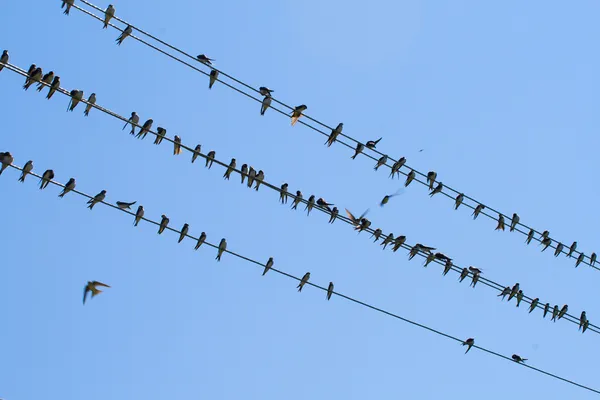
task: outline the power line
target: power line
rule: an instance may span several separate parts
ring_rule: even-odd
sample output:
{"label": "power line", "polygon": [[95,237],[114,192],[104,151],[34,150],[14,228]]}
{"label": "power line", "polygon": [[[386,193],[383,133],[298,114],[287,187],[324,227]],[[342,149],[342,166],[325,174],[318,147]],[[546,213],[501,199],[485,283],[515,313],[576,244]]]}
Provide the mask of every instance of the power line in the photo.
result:
{"label": "power line", "polygon": [[[442,185],[444,189],[451,191],[453,196],[444,191],[438,192],[454,201],[461,194],[463,198],[462,205],[474,210],[480,205],[484,204],[465,194],[446,185]],[[115,16],[113,19],[130,26],[139,32],[167,47],[197,62],[197,58],[145,31]],[[211,75],[185,61],[133,35],[129,35],[134,39],[171,58],[207,76]],[[538,234],[538,236],[530,239],[542,243],[543,233],[520,222],[516,224],[514,231],[526,236]],[[497,222],[500,216],[507,219],[512,218],[488,206],[479,213]],[[571,253],[576,260],[583,254],[582,260],[576,263],[585,264],[597,270],[600,268],[595,266],[595,260],[579,251],[575,250]],[[260,93],[257,89],[234,77],[212,66],[211,69],[239,84],[255,92]],[[413,172],[423,178],[427,178],[427,174],[423,173],[404,164],[398,172],[406,176]],[[260,103],[262,100],[217,78],[215,79],[226,86]],[[298,122],[325,136],[329,136],[328,133],[312,125],[299,120]],[[303,113],[305,118],[327,129],[333,130],[335,129]],[[73,7],[86,14],[102,22],[102,18],[74,4]],[[564,247],[563,243],[548,237],[550,241],[549,247],[556,250],[558,246]],[[339,135],[357,144],[364,144],[350,136],[340,132]],[[81,0],[81,2],[103,13],[103,9],[85,0]],[[272,101],[292,111],[294,108],[272,97]],[[360,153],[376,162],[379,158],[365,153],[366,148]],[[416,178],[413,180],[429,188],[429,183]],[[338,139],[336,141],[353,150],[355,147]],[[269,107],[282,114],[289,117],[288,113],[274,107]],[[382,157],[385,155],[374,148],[369,150]],[[568,248],[560,251],[559,254],[569,254]],[[388,162],[395,163],[399,160],[388,157]],[[114,25],[109,23],[110,26],[122,32],[123,30]],[[496,213],[497,217],[490,215],[486,210]],[[465,203],[464,200],[469,200],[477,205]],[[410,172],[403,172],[402,168],[408,169]],[[385,167],[392,168],[386,161]],[[440,181],[434,180],[434,183],[440,184]]]}
{"label": "power line", "polygon": [[[248,175],[236,168],[232,168],[227,164],[217,159],[214,155],[210,157],[206,154],[201,153],[182,143],[178,143],[181,148],[195,155],[215,163],[240,175]],[[260,184],[268,188],[297,200],[305,205],[309,205],[309,201],[293,194],[271,184],[263,179]],[[81,102],[89,105],[107,114],[124,122],[129,122],[128,119],[95,103],[91,104],[86,100],[82,98]],[[462,274],[468,268],[462,268],[451,262],[448,264],[436,258],[428,262],[434,262],[457,273]],[[501,293],[506,287],[493,281],[479,276],[477,281]],[[147,132],[173,144],[175,140],[160,134],[149,128]],[[25,71],[9,63],[6,68],[23,76],[28,76]],[[579,319],[572,315],[566,314],[562,318],[579,326]],[[336,218],[352,226],[356,226],[351,219],[339,214]],[[313,207],[319,211],[331,216],[331,212],[324,207],[320,207],[315,201]],[[416,247],[408,244],[404,241],[398,247],[413,252]],[[600,327],[590,324],[588,330],[600,335]],[[63,88],[59,87],[56,91],[71,98],[70,92]],[[522,301],[527,304],[532,304],[534,299],[524,295]],[[429,255],[418,250],[415,255],[427,259]],[[365,231],[374,235],[376,231],[368,226]],[[544,303],[539,301],[535,308],[544,309]],[[467,272],[467,276],[474,278],[473,272]],[[381,237],[388,238],[389,236],[381,233]],[[141,128],[141,124],[135,124],[136,127]],[[42,82],[43,85],[48,86],[48,84]],[[394,241],[389,245],[394,246]]]}
{"label": "power line", "polygon": [[[339,292],[332,291],[331,294],[337,296],[354,303],[394,318],[429,331],[462,344],[463,340],[457,337],[414,321]],[[600,395],[600,391],[535,367],[522,363],[516,363],[509,357],[497,352],[481,346],[473,345],[473,347],[487,353],[514,363],[538,372],[553,378],[595,393]],[[226,249],[223,252],[258,266],[264,269],[268,266],[254,259]],[[100,200],[97,204],[103,204],[113,209],[118,210],[131,216],[136,217],[136,213],[123,209],[104,200]],[[269,270],[302,283],[303,279],[291,274],[270,266]],[[193,240],[197,243],[199,238],[193,236],[170,227],[166,226],[165,230],[173,232]],[[95,197],[76,189],[72,189],[69,193],[74,193],[92,201]],[[328,293],[328,288],[308,281],[305,284],[321,290]],[[161,226],[161,223],[143,216],[139,219],[157,226]],[[64,189],[66,185],[50,179],[49,183]],[[206,241],[202,243],[215,249],[219,249],[219,246]],[[27,173],[42,180],[42,177],[32,171]],[[10,166],[15,169],[22,172],[22,168],[11,164]]]}

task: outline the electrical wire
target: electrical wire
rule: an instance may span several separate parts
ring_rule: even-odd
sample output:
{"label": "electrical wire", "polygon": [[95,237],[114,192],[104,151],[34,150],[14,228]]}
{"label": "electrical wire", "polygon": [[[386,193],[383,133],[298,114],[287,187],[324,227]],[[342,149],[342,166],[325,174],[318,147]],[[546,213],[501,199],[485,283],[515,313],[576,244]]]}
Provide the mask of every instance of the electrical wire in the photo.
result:
{"label": "electrical wire", "polygon": [[[463,195],[464,199],[462,205],[474,210],[479,205],[485,204],[447,185],[443,185],[443,188],[453,193],[453,196],[444,191],[438,192],[454,201],[458,195]],[[115,16],[113,19],[129,26],[146,36],[175,51],[199,63],[197,58],[145,31]],[[193,65],[133,35],[129,35],[134,39],[171,58],[207,76],[210,74],[199,69]],[[519,222],[513,230],[527,236],[532,232],[538,236],[531,239],[542,243],[542,232]],[[479,213],[493,220],[497,221],[500,215],[510,220],[509,216],[500,212],[493,208],[487,206]],[[260,93],[257,89],[212,66],[211,69],[239,84],[255,92]],[[263,102],[260,99],[217,78],[216,81],[258,102]],[[426,174],[404,164],[398,172],[406,176],[412,171],[421,177],[427,179]],[[600,271],[600,267],[596,266],[591,257],[584,254],[582,263]],[[383,158],[384,154],[375,149],[369,149],[365,148],[361,154],[375,161],[379,159],[364,152],[369,150]],[[332,127],[303,113],[302,114],[306,119],[333,131]],[[312,125],[299,120],[298,122],[317,132],[328,137],[328,133]],[[104,19],[74,4],[74,8],[100,21]],[[79,0],[83,3],[103,13],[103,9],[85,0]],[[556,250],[557,246],[563,243],[550,237],[551,243],[549,247]],[[343,133],[338,135],[357,144],[363,143]],[[272,97],[272,101],[293,111],[294,108]],[[354,151],[355,147],[337,138],[336,141]],[[283,115],[289,116],[287,112],[271,106],[271,108]],[[415,178],[414,181],[428,187],[428,182]],[[577,259],[582,252],[574,250],[572,258]],[[124,31],[109,22],[109,25],[119,31]],[[395,163],[395,159],[388,157],[388,162]],[[568,255],[568,248],[559,253]],[[493,216],[486,211],[496,212],[497,216]],[[476,205],[468,204],[464,200],[469,200]],[[391,169],[391,165],[386,162],[385,166]],[[402,168],[410,171],[405,173]],[[437,179],[434,183],[440,183]]]}
{"label": "electrical wire", "polygon": [[[227,164],[217,159],[196,151],[183,143],[179,143],[181,148],[195,155],[215,163],[238,174],[243,175],[242,171],[236,168],[232,168]],[[263,179],[261,182],[262,185],[279,193],[283,193],[287,196],[297,200],[306,205],[309,203],[306,199],[298,197],[289,192],[285,192],[280,188],[271,184]],[[100,111],[124,122],[130,123],[130,120],[118,114],[95,103],[90,105],[84,98],[81,102],[92,106]],[[478,282],[499,292],[503,291],[505,286],[486,278],[479,277]],[[27,72],[7,62],[6,68],[23,76],[27,76]],[[562,318],[579,326],[579,319],[570,314],[565,314]],[[460,275],[465,269],[451,262],[450,269]],[[163,136],[152,130],[148,130],[149,133],[156,136],[160,136],[164,140],[174,144],[176,142],[167,136]],[[355,223],[349,218],[339,215],[336,218],[354,227]],[[600,335],[600,327],[590,323],[588,330]],[[331,215],[330,211],[324,207],[320,207],[315,203],[313,208],[328,215]],[[69,91],[63,88],[59,87],[56,91],[70,98],[71,96]],[[400,246],[410,252],[416,247],[404,243]],[[522,301],[527,304],[532,304],[534,299],[527,296],[524,296]],[[430,260],[444,267],[445,263],[438,259]],[[370,227],[364,230],[374,235],[375,230]],[[539,302],[535,308],[544,309],[543,302]],[[423,258],[428,256],[420,251],[416,254]],[[141,128],[141,125],[135,124],[136,127]],[[49,86],[48,84],[41,82],[45,86]],[[389,235],[380,235],[385,238]],[[393,247],[393,242],[389,244]],[[471,277],[474,275],[469,273]]]}
{"label": "electrical wire", "polygon": [[[429,331],[462,344],[464,341],[455,336],[451,335],[401,316],[339,292],[332,291],[332,294],[354,303],[402,321]],[[600,395],[600,391],[538,368],[524,363],[516,363],[509,357],[497,352],[481,346],[473,345],[473,347],[487,353],[530,369],[553,378],[595,393]],[[226,249],[223,252],[258,266],[262,268],[266,268],[266,264],[251,258]],[[135,213],[119,207],[103,200],[104,201],[97,202],[135,217]],[[296,276],[278,269],[271,267],[269,270],[300,282],[303,280]],[[80,190],[74,189],[68,193],[74,193],[90,200],[94,199],[94,197]],[[309,280],[304,284],[314,287],[323,291],[328,292],[327,288],[313,283]],[[140,219],[156,226],[160,226],[160,222],[142,216]],[[65,185],[53,180],[49,180],[48,182],[61,188],[65,188]],[[204,240],[203,244],[218,250],[218,246]],[[164,229],[181,235],[181,232],[168,226]],[[200,239],[186,233],[184,236],[197,242]],[[31,171],[28,174],[41,180],[43,177]],[[24,171],[19,167],[11,164],[10,166],[19,171]]]}

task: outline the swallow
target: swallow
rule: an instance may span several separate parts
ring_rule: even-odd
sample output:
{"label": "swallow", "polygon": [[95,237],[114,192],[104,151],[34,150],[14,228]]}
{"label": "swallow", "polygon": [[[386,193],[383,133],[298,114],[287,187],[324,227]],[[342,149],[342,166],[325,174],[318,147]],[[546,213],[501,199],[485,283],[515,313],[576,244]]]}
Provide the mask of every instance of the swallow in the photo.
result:
{"label": "swallow", "polygon": [[339,123],[335,129],[332,129],[331,133],[325,143],[329,148],[337,139],[337,138],[342,131],[343,127],[343,123]]}
{"label": "swallow", "polygon": [[216,61],[216,60],[208,58],[206,55],[202,54],[201,54],[197,56],[197,59],[202,63],[208,65],[212,65],[211,61]]}
{"label": "swallow", "polygon": [[119,209],[126,210],[128,210],[132,209],[130,207],[136,204],[136,201],[132,202],[125,202],[117,201],[116,203]]}
{"label": "swallow", "polygon": [[394,240],[394,244],[392,250],[394,252],[395,252],[403,245],[405,244],[406,240],[406,236],[402,235],[403,236],[399,236]]}
{"label": "swallow", "polygon": [[382,140],[382,137],[381,137],[375,141],[371,140],[370,140],[366,143],[366,147],[370,149],[375,149],[377,144]]}
{"label": "swallow", "polygon": [[373,232],[371,237],[375,237],[374,243],[375,241],[376,243],[379,239],[382,233],[382,230],[379,228],[378,228]]}
{"label": "swallow", "polygon": [[355,227],[355,230],[358,230],[358,234],[359,233],[369,228],[371,224],[371,223],[368,219],[364,218],[362,218],[359,226]]}
{"label": "swallow", "polygon": [[229,180],[230,178],[231,173],[233,172],[236,166],[236,159],[234,158],[232,158],[230,163],[228,167],[223,176],[223,178]]}
{"label": "swallow", "polygon": [[396,193],[389,195],[384,196],[380,203],[380,207],[382,207],[386,204],[388,203],[391,198],[396,196],[399,195],[401,190],[398,190]]}
{"label": "swallow", "polygon": [[481,212],[481,211],[485,209],[485,206],[482,204],[478,204],[475,209],[472,215],[474,220],[478,217]]}
{"label": "swallow", "polygon": [[68,193],[74,189],[75,189],[76,185],[76,182],[74,178],[70,178],[66,185],[64,187],[62,191],[59,195],[58,197],[63,197]]}
{"label": "swallow", "polygon": [[431,191],[430,196],[431,197],[436,194],[439,193],[441,193],[443,189],[443,183],[441,182],[439,182],[437,186]]}
{"label": "swallow", "polygon": [[583,325],[583,328],[582,333],[583,333],[588,329],[589,325],[589,320],[586,320]]}
{"label": "swallow", "polygon": [[294,126],[300,117],[304,116],[303,115],[302,113],[307,109],[307,105],[301,104],[303,105],[296,106],[293,111],[291,115],[291,125]]}
{"label": "swallow", "polygon": [[391,172],[389,177],[393,179],[395,174],[399,175],[398,176],[399,178],[400,174],[400,170],[402,166],[406,163],[406,158],[404,157],[402,157],[392,165]]}
{"label": "swallow", "polygon": [[104,200],[106,196],[106,190],[102,190],[102,191],[92,198],[93,199],[88,200],[87,204],[89,204],[88,208],[91,210],[93,209],[94,205]]}
{"label": "swallow", "polygon": [[541,234],[541,239],[545,239],[549,238],[549,232],[550,231],[546,230]]}
{"label": "swallow", "polygon": [[466,349],[465,354],[468,353],[468,352],[474,344],[475,342],[474,338],[469,338],[463,342],[462,345],[463,346],[468,346],[467,351]]}
{"label": "swallow", "polygon": [[436,259],[435,255],[431,253],[431,254],[428,255],[424,263],[424,267],[427,267],[429,263]]}
{"label": "swallow", "polygon": [[[22,173],[18,181],[23,182],[28,174],[32,171],[33,167],[33,161],[30,160],[26,162],[22,169]],[[3,164],[0,168],[4,169],[4,165]],[[0,173],[1,175],[1,171]]]}
{"label": "swallow", "polygon": [[265,114],[266,110],[270,107],[272,100],[271,96],[265,96],[262,101],[261,106],[260,114],[261,116]]}
{"label": "swallow", "polygon": [[438,252],[434,254],[435,258],[439,260],[447,262],[448,261],[452,261],[452,259],[444,254],[440,252]]}
{"label": "swallow", "polygon": [[285,183],[281,185],[280,190],[280,202],[283,204],[287,204],[288,198],[288,183]]}
{"label": "swallow", "polygon": [[296,193],[296,195],[294,201],[293,201],[291,209],[297,209],[298,204],[300,203],[303,197],[302,192],[298,190]]}
{"label": "swallow", "polygon": [[404,186],[406,187],[414,180],[416,175],[414,170],[411,170],[407,176],[406,180],[405,181]]}
{"label": "swallow", "polygon": [[463,268],[462,272],[461,273],[459,278],[459,282],[461,282],[468,276],[469,272],[467,268]]}
{"label": "swallow", "polygon": [[82,100],[84,93],[83,91],[74,89],[70,93],[70,99],[67,111],[73,111],[74,109],[79,103]]}
{"label": "swallow", "polygon": [[351,158],[351,159],[355,159],[364,149],[364,145],[361,143],[357,143],[354,154]]}
{"label": "swallow", "polygon": [[255,177],[255,181],[256,185],[255,186],[255,190],[258,191],[259,189],[260,184],[263,182],[264,178],[264,172],[261,170],[259,170]]}
{"label": "swallow", "polygon": [[45,189],[48,185],[50,181],[54,178],[54,174],[53,170],[49,169],[44,172],[40,181],[40,189]]}
{"label": "swallow", "polygon": [[500,300],[504,300],[505,297],[511,293],[511,290],[509,286],[506,286],[499,295],[496,296],[498,297],[502,296],[502,299]]}
{"label": "swallow", "polygon": [[[148,119],[142,126],[142,127],[138,133],[137,132],[136,138],[139,138],[144,139],[148,133],[151,129],[153,124],[153,119]],[[133,133],[133,128],[132,131]]]}
{"label": "swallow", "polygon": [[36,90],[39,92],[47,85],[50,86],[54,78],[54,73],[55,72],[51,71],[45,74],[44,74]]}
{"label": "swallow", "polygon": [[127,125],[131,124],[131,129],[130,134],[133,135],[135,134],[135,128],[137,124],[138,126],[139,121],[139,117],[135,111],[133,112],[132,112],[130,117],[123,127],[122,130],[124,130],[127,126]]}
{"label": "swallow", "polygon": [[159,145],[163,142],[162,141],[166,135],[167,131],[165,128],[161,127],[157,127],[156,130],[156,136],[154,142],[155,145]]}
{"label": "swallow", "polygon": [[129,24],[123,32],[122,30],[122,32],[116,40],[116,43],[120,46],[125,39],[129,36],[130,36],[133,30],[132,26],[130,25]]}
{"label": "swallow", "polygon": [[84,116],[89,116],[89,113],[93,106],[96,102],[96,94],[94,93],[92,93],[89,97],[87,101],[86,109],[84,111]]}
{"label": "swallow", "polygon": [[516,283],[512,288],[511,292],[508,298],[509,303],[510,301],[513,297],[517,295],[518,291],[520,290],[520,286],[519,283]]}
{"label": "swallow", "polygon": [[331,300],[330,299],[333,293],[334,287],[334,286],[333,282],[330,282],[327,291],[327,300]]}
{"label": "swallow", "polygon": [[298,287],[298,292],[302,292],[301,291],[303,287],[308,281],[310,278],[310,272],[307,272],[303,277],[299,284],[298,283],[297,289]]}
{"label": "swallow", "polygon": [[542,250],[542,252],[544,251],[552,244],[552,240],[550,238],[546,238],[541,241],[541,245],[543,245],[544,246]]}
{"label": "swallow", "polygon": [[110,21],[113,17],[115,14],[115,9],[113,5],[111,4],[110,3],[105,11],[105,15],[103,29],[105,29],[107,28]]}
{"label": "swallow", "polygon": [[557,305],[555,305],[553,309],[552,316],[552,321],[556,321],[556,319],[559,313],[559,309]]}
{"label": "swallow", "polygon": [[452,267],[452,263],[451,260],[447,260],[444,266],[443,275],[444,276],[450,271]]}
{"label": "swallow", "polygon": [[429,190],[433,190],[433,186],[437,177],[437,173],[434,171],[429,171],[427,175],[427,181],[429,185]]}
{"label": "swallow", "polygon": [[387,245],[392,243],[394,241],[394,237],[393,233],[390,233],[384,240],[381,244],[383,247],[383,249],[384,251],[387,246]]}
{"label": "swallow", "polygon": [[264,96],[271,96],[271,93],[275,91],[265,87],[260,87],[259,90],[260,94]]}
{"label": "swallow", "polygon": [[337,207],[333,207],[333,209],[331,211],[330,220],[329,218],[329,223],[333,223],[336,219],[339,213],[339,211]]}
{"label": "swallow", "polygon": [[271,268],[274,265],[274,261],[273,257],[270,257],[267,262],[265,266],[265,268],[262,275],[264,276]]}
{"label": "swallow", "polygon": [[216,155],[216,151],[212,150],[208,152],[207,155],[205,166],[206,168],[207,166],[209,170],[212,166]]}
{"label": "swallow", "polygon": [[189,230],[189,224],[185,223],[182,228],[180,234],[178,241],[178,243],[182,243],[180,242],[186,237]]}
{"label": "swallow", "polygon": [[249,169],[248,176],[247,187],[251,188],[254,182],[256,176],[256,172],[251,165]]}
{"label": "swallow", "polygon": [[347,209],[345,209],[347,215],[351,222],[354,227],[360,226],[361,220],[366,216],[369,211],[369,209],[368,209],[358,218],[357,218]]}
{"label": "swallow", "polygon": [[216,259],[218,261],[220,261],[223,253],[226,249],[227,245],[226,239],[224,238],[222,238],[219,244],[218,249],[218,253]]}
{"label": "swallow", "polygon": [[430,253],[434,250],[436,250],[436,248],[431,247],[423,245],[419,243],[417,243],[416,242],[415,247],[418,247],[420,250],[421,251],[425,253]]}
{"label": "swallow", "polygon": [[181,153],[181,138],[177,135],[175,135],[174,138],[174,150],[173,154],[176,155],[182,154]]}
{"label": "swallow", "polygon": [[56,91],[59,87],[60,89],[60,78],[59,76],[55,76],[50,86],[49,91],[46,97],[48,99],[50,99]]}
{"label": "swallow", "polygon": [[375,166],[374,169],[375,170],[377,171],[379,167],[386,164],[388,159],[388,156],[386,155],[382,155],[384,156],[380,157]]}
{"label": "swallow", "polygon": [[110,288],[110,286],[98,281],[88,281],[84,288],[83,304],[85,304],[88,292],[91,292],[91,298],[93,298],[97,295],[103,291],[96,288],[99,287],[97,286]]}
{"label": "swallow", "polygon": [[522,300],[524,296],[524,294],[522,290],[519,290],[516,297],[517,300],[516,307],[519,307],[520,303]]}
{"label": "swallow", "polygon": [[537,306],[539,302],[539,298],[535,298],[532,302],[529,308],[529,313],[531,313]]}
{"label": "swallow", "polygon": [[243,164],[241,168],[241,182],[243,185],[246,175],[247,177],[248,171],[248,166],[247,164]]}
{"label": "swallow", "polygon": [[465,194],[461,193],[460,194],[459,193],[455,199],[455,210],[457,210],[462,203],[464,199],[464,195]]}
{"label": "swallow", "polygon": [[577,248],[577,241],[574,241],[570,247],[568,252],[567,257],[571,257],[576,250]]}
{"label": "swallow", "polygon": [[202,232],[195,246],[195,250],[198,250],[201,245],[205,242],[207,236],[205,232]]}
{"label": "swallow", "polygon": [[558,315],[558,320],[559,320],[567,313],[568,309],[568,305],[565,304],[561,309]]}
{"label": "swallow", "polygon": [[210,90],[218,78],[220,72],[214,69],[211,69],[211,71],[209,75],[209,88]]}
{"label": "swallow", "polygon": [[548,303],[546,303],[544,307],[543,318],[545,318],[549,310],[550,304]]}
{"label": "swallow", "polygon": [[140,220],[143,218],[144,214],[144,210],[143,206],[140,205],[137,210],[136,213],[134,222],[134,226],[137,226]]}
{"label": "swallow", "polygon": [[307,216],[309,215],[315,203],[315,196],[313,195],[311,195],[308,200],[307,204],[305,208],[306,211],[307,209]]}
{"label": "swallow", "polygon": [[481,274],[483,273],[481,269],[480,269],[476,267],[470,266],[468,267],[469,271],[470,271],[474,274]]}
{"label": "swallow", "polygon": [[580,318],[579,327],[579,329],[580,331],[587,320],[586,313],[585,311],[582,311]]}
{"label": "swallow", "polygon": [[517,213],[513,213],[510,226],[510,232],[514,231],[517,225],[519,224],[520,218]]}
{"label": "swallow", "polygon": [[315,203],[321,207],[325,208],[330,212],[332,211],[330,207],[328,206],[332,206],[335,204],[331,203],[327,203],[323,198],[319,198]]}
{"label": "swallow", "polygon": [[530,244],[530,243],[534,236],[535,231],[532,229],[530,229],[530,230],[527,237],[526,242],[526,244]]}
{"label": "swallow", "polygon": [[504,216],[501,214],[499,214],[497,227],[496,228],[495,230],[500,230],[504,231],[505,229],[505,223]]}
{"label": "swallow", "polygon": [[525,359],[516,354],[514,354],[513,353],[512,358],[515,362],[520,363],[527,361],[527,359]]}
{"label": "swallow", "polygon": [[575,267],[578,267],[579,264],[584,261],[585,256],[584,253],[580,253],[580,254],[577,259]]}
{"label": "swallow", "polygon": [[74,0],[62,0],[62,3],[61,8],[65,8],[65,10],[63,13],[63,14],[68,15],[72,6],[74,5]]}
{"label": "swallow", "polygon": [[43,73],[41,68],[37,67],[36,69],[32,71],[32,73],[27,76],[26,81],[26,82],[23,87],[26,90],[32,85],[37,82],[41,82],[41,81],[43,77]]}
{"label": "swallow", "polygon": [[595,252],[591,254],[590,261],[591,266],[593,267],[596,262],[597,258],[597,256]]}
{"label": "swallow", "polygon": [[27,78],[32,75],[32,74],[36,69],[37,68],[36,64],[32,64],[29,68],[27,74],[26,81],[27,83]]}
{"label": "swallow", "polygon": [[158,234],[162,234],[166,228],[169,222],[169,218],[167,217],[163,214],[162,216],[161,214],[161,221],[159,227]]}
{"label": "swallow", "polygon": [[554,253],[555,258],[556,257],[560,254],[561,254],[564,247],[562,243],[559,242]]}
{"label": "swallow", "polygon": [[191,162],[194,163],[196,159],[201,152],[201,146],[199,143],[195,148],[193,152],[192,158]]}
{"label": "swallow", "polygon": [[9,59],[9,54],[7,50],[4,50],[1,56],[0,57],[0,70],[1,72],[4,67],[4,65],[8,63]]}

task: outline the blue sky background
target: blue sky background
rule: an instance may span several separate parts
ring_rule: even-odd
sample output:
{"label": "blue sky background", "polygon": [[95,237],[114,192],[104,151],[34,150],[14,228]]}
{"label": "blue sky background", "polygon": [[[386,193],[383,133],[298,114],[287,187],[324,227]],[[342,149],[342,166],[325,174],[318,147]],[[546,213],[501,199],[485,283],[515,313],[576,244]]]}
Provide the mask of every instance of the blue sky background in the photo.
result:
{"label": "blue sky background", "polygon": [[[17,183],[18,173],[11,169],[0,176],[2,214],[0,288],[2,323],[0,346],[0,396],[7,400],[50,399],[173,399],[438,398],[442,396],[499,399],[516,392],[519,398],[592,398],[592,394],[475,350],[466,355],[458,344],[387,317],[310,288],[297,293],[294,282],[227,255],[218,265],[210,248],[194,252],[192,240],[178,244],[175,234],[156,235],[156,228],[145,223],[134,229],[131,218],[99,205],[90,213],[83,198],[71,194],[59,200],[57,187],[39,191],[35,179]],[[436,170],[440,180],[506,213],[518,212],[523,222],[568,243],[577,239],[582,252],[600,251],[596,220],[598,156],[597,113],[600,60],[594,41],[600,34],[598,2],[410,2],[282,1],[166,2],[133,0],[114,3],[119,16],[194,54],[206,53],[221,69],[255,86],[268,85],[285,103],[308,105],[308,114],[333,125],[344,121],[344,132],[364,141],[384,136],[378,148],[422,171]],[[11,151],[20,166],[32,158],[38,173],[52,167],[59,182],[75,176],[80,190],[94,194],[106,188],[109,201],[138,201],[151,219],[167,213],[174,228],[189,222],[192,235],[205,230],[213,244],[226,236],[230,249],[262,261],[273,255],[276,267],[299,276],[310,270],[312,281],[326,286],[331,279],[342,292],[503,353],[524,355],[531,364],[597,388],[598,337],[564,321],[554,323],[498,299],[490,288],[458,283],[456,273],[442,278],[438,265],[423,269],[419,260],[408,261],[405,252],[386,252],[342,223],[328,225],[326,215],[290,211],[272,190],[250,191],[236,179],[223,181],[221,168],[204,169],[202,161],[192,165],[187,154],[173,158],[171,145],[133,140],[116,120],[95,110],[85,119],[82,106],[66,114],[68,98],[57,94],[49,101],[40,93],[20,89],[25,79],[7,70],[0,72],[2,118],[1,151]],[[184,143],[216,150],[217,158],[263,169],[269,182],[284,183],[359,213],[370,206],[373,226],[437,247],[461,265],[477,265],[491,279],[509,286],[518,281],[527,295],[563,305],[575,316],[585,309],[592,323],[600,323],[600,307],[595,299],[600,273],[524,243],[523,235],[494,232],[495,222],[484,218],[473,221],[466,207],[454,212],[451,200],[436,196],[430,199],[424,186],[413,185],[382,209],[376,206],[383,196],[402,186],[364,157],[350,160],[351,152],[338,144],[327,149],[321,136],[270,111],[261,118],[258,105],[217,83],[209,92],[208,79],[130,39],[116,47],[117,32],[73,9],[69,18],[61,14],[60,1],[6,4],[0,17],[0,47],[10,50],[11,62],[27,70],[31,62],[60,74],[63,87],[97,93],[98,103],[125,116],[134,111],[182,137]],[[80,300],[86,280],[100,280],[113,287],[83,307]]]}

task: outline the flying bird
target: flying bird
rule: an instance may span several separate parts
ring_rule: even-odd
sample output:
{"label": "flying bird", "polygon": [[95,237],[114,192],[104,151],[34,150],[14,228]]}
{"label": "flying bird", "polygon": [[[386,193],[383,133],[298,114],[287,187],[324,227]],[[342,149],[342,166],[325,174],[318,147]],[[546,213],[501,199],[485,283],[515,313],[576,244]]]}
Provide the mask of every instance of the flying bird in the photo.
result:
{"label": "flying bird", "polygon": [[382,140],[382,137],[380,137],[380,138],[374,141],[372,140],[367,141],[366,146],[367,148],[371,149],[375,149],[377,144]]}
{"label": "flying bird", "polygon": [[133,112],[132,112],[128,122],[126,122],[122,129],[123,131],[127,126],[127,125],[131,124],[131,129],[130,134],[133,135],[135,134],[135,128],[137,124],[138,126],[139,121],[139,117],[135,111]]}
{"label": "flying bird", "polygon": [[224,238],[222,238],[219,244],[218,249],[218,253],[216,259],[218,261],[220,261],[223,253],[226,249],[227,245],[226,239]]}
{"label": "flying bird", "polygon": [[201,245],[205,242],[207,236],[205,232],[202,232],[195,246],[195,250],[198,250]]}
{"label": "flying bird", "polygon": [[189,224],[185,223],[182,228],[180,232],[180,237],[179,235],[178,243],[182,243],[180,242],[187,236],[189,229]]}
{"label": "flying bird", "polygon": [[197,59],[202,63],[208,65],[212,65],[211,61],[216,61],[215,59],[211,59],[206,56],[207,55],[201,54],[197,56]]}
{"label": "flying bird", "polygon": [[113,17],[115,14],[115,9],[113,5],[111,4],[109,4],[105,12],[105,15],[103,29],[105,29],[107,28],[110,21]]}
{"label": "flying bird", "polygon": [[117,201],[116,203],[119,209],[126,210],[130,210],[130,207],[136,204],[136,201],[132,202],[125,202]]}
{"label": "flying bird", "polygon": [[116,43],[120,46],[125,39],[129,36],[130,36],[133,30],[132,26],[130,25],[129,24],[126,28],[119,36],[116,40]]}
{"label": "flying bird", "polygon": [[474,344],[475,342],[474,338],[469,338],[463,342],[462,345],[463,346],[468,346],[467,351],[466,349],[465,354],[468,353],[471,348]]}
{"label": "flying bird", "polygon": [[274,262],[273,257],[270,257],[267,262],[265,266],[265,268],[262,275],[264,276],[271,268],[274,264]]}
{"label": "flying bird", "polygon": [[361,143],[357,143],[357,146],[356,146],[354,155],[350,158],[355,159],[364,149],[364,145]]}
{"label": "flying bird", "polygon": [[85,304],[88,293],[91,292],[91,298],[93,298],[97,295],[103,291],[97,288],[98,286],[103,287],[110,288],[110,286],[98,281],[88,281],[84,288],[83,304]]}
{"label": "flying bird", "polygon": [[28,174],[32,171],[33,167],[33,162],[34,161],[30,160],[26,162],[22,169],[22,173],[19,179],[17,179],[21,182],[24,182],[25,179]]}
{"label": "flying bird", "polygon": [[91,199],[86,203],[90,205],[87,207],[91,210],[93,209],[94,205],[95,205],[100,202],[101,202],[105,199],[106,195],[106,190],[103,190]]}
{"label": "flying bird", "polygon": [[384,196],[380,203],[380,207],[382,207],[386,204],[388,203],[391,198],[401,194],[402,190],[403,189],[399,189],[398,191],[393,194]]}
{"label": "flying bird", "polygon": [[40,181],[40,189],[45,189],[53,178],[55,177],[53,170],[49,169],[44,172]]}
{"label": "flying bird", "polygon": [[66,185],[65,186],[62,191],[59,195],[59,197],[63,197],[68,193],[74,189],[75,189],[76,185],[76,182],[74,178],[70,178]]}
{"label": "flying bird", "polygon": [[134,222],[134,226],[137,226],[140,220],[143,218],[144,214],[144,210],[143,206],[140,205],[137,210],[136,213]]}
{"label": "flying bird", "polygon": [[362,219],[366,216],[370,209],[365,210],[362,215],[358,218],[357,218],[347,209],[345,209],[346,213],[348,217],[351,221],[353,226],[356,227],[360,225]]}
{"label": "flying bird", "polygon": [[214,69],[211,69],[211,71],[209,75],[209,88],[210,90],[218,78],[220,72]]}
{"label": "flying bird", "polygon": [[291,115],[291,125],[294,126],[300,117],[304,116],[303,115],[302,113],[307,109],[307,105],[301,104],[303,105],[296,106],[293,111]]}
{"label": "flying bird", "polygon": [[333,282],[330,282],[327,291],[327,300],[331,300],[330,299],[333,293],[334,287],[334,286]]}
{"label": "flying bird", "polygon": [[94,93],[92,93],[89,97],[87,101],[86,109],[84,111],[84,116],[89,116],[89,113],[93,106],[96,102],[96,94]]}
{"label": "flying bird", "polygon": [[301,291],[303,287],[308,281],[310,278],[310,272],[307,272],[303,277],[299,284],[298,283],[297,289],[298,287],[298,292],[302,292]]}
{"label": "flying bird", "polygon": [[159,227],[158,234],[162,234],[166,228],[169,222],[169,218],[167,217],[163,214],[162,216],[161,214],[161,221]]}

